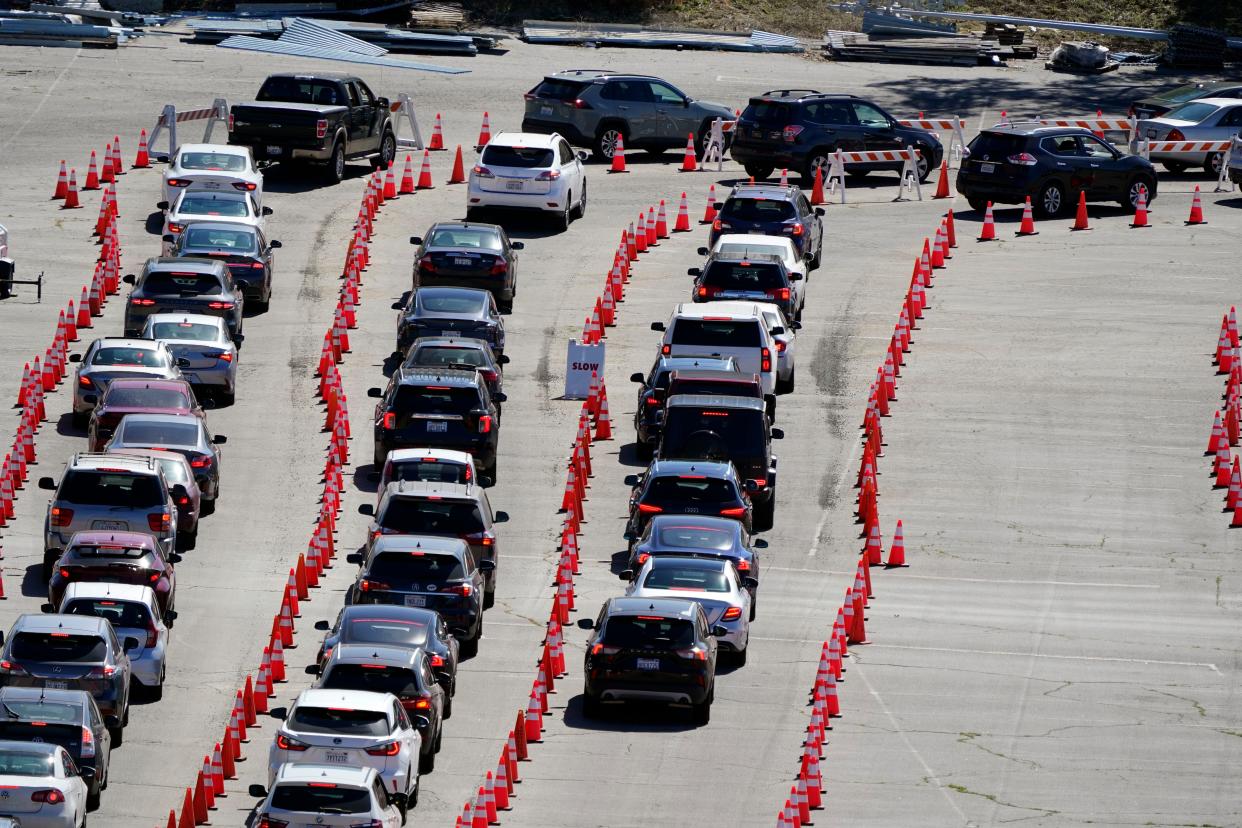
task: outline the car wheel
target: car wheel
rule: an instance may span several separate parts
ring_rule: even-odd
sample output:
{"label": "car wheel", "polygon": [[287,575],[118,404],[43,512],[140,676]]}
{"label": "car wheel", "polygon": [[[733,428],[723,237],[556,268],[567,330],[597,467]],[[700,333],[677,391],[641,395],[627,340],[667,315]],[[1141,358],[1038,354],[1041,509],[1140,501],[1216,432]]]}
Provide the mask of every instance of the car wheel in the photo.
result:
{"label": "car wheel", "polygon": [[1205,160],[1204,169],[1206,174],[1213,178],[1218,178],[1224,161],[1224,153],[1216,152],[1208,154]]}
{"label": "car wheel", "polygon": [[564,232],[568,230],[572,220],[572,191],[567,196],[564,208],[556,215],[555,224],[557,231]]}
{"label": "car wheel", "polygon": [[746,665],[748,658],[748,653],[749,651],[748,646],[741,650],[731,654],[731,660],[734,666],[738,667],[742,667]]}
{"label": "car wheel", "polygon": [[928,147],[919,145],[914,148],[920,153],[915,163],[917,176],[920,183],[925,183],[929,177],[932,171],[931,157],[931,152]]}
{"label": "car wheel", "polygon": [[442,746],[443,729],[441,725],[437,730],[433,748],[433,753],[440,753]]}
{"label": "car wheel", "polygon": [[804,186],[811,186],[815,180],[816,171],[822,169],[826,176],[831,164],[830,150],[826,148],[817,148],[808,155],[802,174]]}
{"label": "car wheel", "polygon": [[435,768],[436,758],[436,752],[433,745],[432,749],[424,753],[420,753],[418,770],[420,775],[428,774],[433,772]]}
{"label": "car wheel", "polygon": [[484,596],[483,609],[489,609],[493,607],[495,603],[495,595],[494,591],[485,591]]}
{"label": "car wheel", "polygon": [[225,406],[232,406],[235,402],[235,389],[229,389],[220,390],[218,397],[221,404]]}
{"label": "car wheel", "polygon": [[574,212],[574,218],[580,219],[585,216],[587,207],[587,183],[585,178],[583,178],[581,196],[578,204]]}
{"label": "car wheel", "polygon": [[372,166],[377,169],[387,169],[390,164],[394,161],[396,154],[396,143],[394,135],[391,131],[386,131],[382,140],[379,154],[372,162]]}
{"label": "car wheel", "polygon": [[747,175],[758,181],[766,179],[770,177],[774,171],[773,167],[751,164],[748,164],[743,166]]}
{"label": "car wheel", "polygon": [[752,598],[751,603],[748,620],[753,622],[755,620],[757,613],[757,598]]}
{"label": "car wheel", "polygon": [[1064,186],[1059,182],[1054,180],[1049,182],[1042,187],[1033,206],[1033,210],[1040,218],[1047,219],[1055,218],[1065,212],[1067,204]]}
{"label": "car wheel", "polygon": [[693,723],[697,726],[705,726],[709,724],[710,720],[712,699],[710,693],[709,696],[704,702],[694,705],[692,711]]}
{"label": "car wheel", "polygon": [[124,740],[123,731],[123,727],[118,727],[114,729],[108,729],[111,736],[111,745],[114,749],[121,746]]}
{"label": "car wheel", "polygon": [[603,718],[603,706],[599,699],[587,693],[584,693],[582,710],[585,718],[590,719],[598,719]]}
{"label": "car wheel", "polygon": [[[816,249],[816,252],[809,262],[809,270],[814,270],[820,268],[822,261],[822,232],[821,237]],[[801,308],[799,311],[799,320],[801,316]]]}
{"label": "car wheel", "polygon": [[122,727],[126,727],[129,725],[130,715],[130,708],[128,694],[127,695],[123,716],[121,722]]}
{"label": "car wheel", "polygon": [[478,655],[479,643],[482,633],[482,621],[480,620],[478,631],[474,637],[460,642],[460,656],[463,658],[473,658]]}
{"label": "car wheel", "polygon": [[967,201],[972,210],[980,213],[985,212],[989,201],[985,199],[973,197],[968,197]]}
{"label": "car wheel", "polygon": [[1125,198],[1121,201],[1122,207],[1130,212],[1135,212],[1137,208],[1140,193],[1145,190],[1150,204],[1154,183],[1149,177],[1140,175],[1133,178],[1128,184]]}
{"label": "car wheel", "polygon": [[618,139],[624,140],[625,136],[621,128],[615,125],[609,125],[600,130],[595,139],[592,149],[594,157],[598,160],[610,163],[615,152]]}
{"label": "car wheel", "polygon": [[795,388],[796,378],[796,371],[791,371],[788,380],[783,380],[778,377],[776,385],[776,393],[781,394],[787,394],[793,392]]}
{"label": "car wheel", "polygon": [[443,718],[446,720],[451,717],[453,705],[451,696],[446,694],[443,712]]}
{"label": "car wheel", "polygon": [[86,806],[88,810],[95,810],[100,806],[101,798],[101,791],[98,786],[93,785],[88,789],[86,801]]}
{"label": "car wheel", "polygon": [[210,515],[214,513],[216,508],[215,499],[202,498],[200,501],[200,515]]}
{"label": "car wheel", "polygon": [[160,701],[162,698],[164,689],[162,680],[160,683],[148,688],[146,688],[148,697],[151,701]]}
{"label": "car wheel", "polygon": [[335,144],[329,161],[326,168],[326,178],[330,184],[338,184],[343,180],[345,172],[345,153],[342,143]]}
{"label": "car wheel", "polygon": [[760,532],[771,530],[774,524],[775,494],[765,503],[755,503],[754,505],[752,518],[755,531]]}
{"label": "car wheel", "polygon": [[407,798],[406,807],[407,811],[418,806],[421,778],[416,773],[414,782],[414,786]]}
{"label": "car wheel", "polygon": [[1188,163],[1177,161],[1163,161],[1162,164],[1168,171],[1176,174],[1184,173],[1188,167]]}

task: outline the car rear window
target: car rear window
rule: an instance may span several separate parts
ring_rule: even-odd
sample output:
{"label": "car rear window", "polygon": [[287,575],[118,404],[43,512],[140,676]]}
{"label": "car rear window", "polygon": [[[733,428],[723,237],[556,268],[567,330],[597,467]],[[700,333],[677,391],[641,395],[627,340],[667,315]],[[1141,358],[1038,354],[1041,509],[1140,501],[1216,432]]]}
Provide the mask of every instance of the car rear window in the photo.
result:
{"label": "car rear window", "polygon": [[485,148],[480,162],[486,166],[525,168],[544,168],[553,166],[554,154],[552,149],[541,147],[522,147],[490,144]]}
{"label": "car rear window", "polygon": [[483,311],[486,305],[486,293],[477,294],[461,291],[452,292],[440,291],[428,291],[423,289],[416,292],[419,308],[424,311],[460,314],[478,314]]}
{"label": "car rear window", "polygon": [[482,515],[477,505],[471,501],[458,501],[394,498],[389,503],[379,520],[379,525],[392,533],[403,534],[467,535],[482,532],[485,528]]}
{"label": "car rear window", "polygon": [[691,647],[695,644],[693,624],[688,620],[651,617],[629,616],[615,616],[607,619],[602,642],[612,647],[631,648],[681,649]]}
{"label": "car rear window", "polygon": [[753,381],[737,381],[706,379],[683,379],[679,378],[674,382],[670,382],[668,390],[670,396],[683,394],[702,395],[726,395],[756,398],[761,397],[761,389],[758,383]]}
{"label": "car rear window", "polygon": [[343,787],[327,781],[303,784],[282,784],[277,786],[271,795],[271,809],[296,812],[340,814],[359,814],[371,812],[371,796],[369,790],[352,787]]}
{"label": "car rear window", "polygon": [[49,777],[54,775],[53,766],[53,757],[49,754],[38,752],[28,752],[7,750],[0,754],[0,775],[26,776],[33,777]]}
{"label": "car rear window", "polygon": [[247,159],[242,155],[230,153],[206,152],[186,152],[181,154],[179,163],[182,169],[193,170],[240,172],[246,171],[247,166]]}
{"label": "car rear window", "polygon": [[90,616],[107,619],[114,628],[145,628],[152,626],[150,612],[143,604],[135,602],[98,599],[74,599],[67,604],[62,611],[69,614]]}
{"label": "car rear window", "polygon": [[783,125],[793,120],[794,110],[788,103],[760,100],[752,100],[740,116],[742,120],[766,124],[778,124]]}
{"label": "car rear window", "polygon": [[421,346],[412,353],[405,365],[410,366],[430,366],[443,367],[459,365],[475,368],[488,366],[488,359],[482,350],[475,348],[448,346]]}
{"label": "car rear window", "polygon": [[299,732],[357,736],[387,736],[390,732],[387,716],[381,711],[351,709],[335,707],[331,708],[303,706],[297,706],[288,720],[292,728]]}
{"label": "car rear window", "polygon": [[679,319],[674,322],[671,342],[675,345],[700,346],[715,348],[735,348],[758,347],[763,343],[758,320],[747,319],[735,320],[727,319]]}
{"label": "car rear window", "polygon": [[688,567],[673,565],[667,565],[661,560],[661,564],[654,567],[649,571],[643,582],[643,587],[673,590],[688,590],[729,593],[729,586],[725,575],[719,570],[702,567]]}
{"label": "car rear window", "polygon": [[267,101],[297,103],[310,103],[324,105],[344,105],[344,101],[338,100],[337,87],[335,83],[304,78],[284,77],[270,77],[265,80],[256,96],[256,101]]}
{"label": "car rear window", "polygon": [[174,457],[163,457],[157,458],[165,477],[166,481],[169,485],[186,484],[190,481],[190,474],[184,461],[180,455]]}
{"label": "car rear window", "polygon": [[573,101],[589,84],[583,82],[550,78],[546,78],[529,93],[537,98],[554,100]]}
{"label": "car rear window", "polygon": [[22,661],[51,662],[76,662],[91,663],[104,661],[107,655],[107,648],[104,640],[100,636],[59,633],[18,632],[13,638],[10,653],[13,658]]}
{"label": "car rear window", "polygon": [[187,193],[181,199],[176,209],[177,213],[187,215],[202,215],[231,217],[249,217],[249,209],[244,199],[230,199],[207,196],[203,196]]}
{"label": "car rear window", "polygon": [[160,351],[145,348],[123,347],[102,347],[96,351],[91,361],[91,365],[100,366],[168,368],[168,362],[164,354]]}
{"label": "car rear window", "polygon": [[140,444],[194,446],[198,444],[199,428],[194,424],[165,422],[137,421],[127,418],[123,420],[118,433],[118,441],[128,444]]}
{"label": "car rear window", "polygon": [[216,341],[220,339],[219,328],[215,325],[203,323],[179,322],[160,322],[152,325],[153,338],[167,340]]}
{"label": "car rear window", "polygon": [[149,474],[132,474],[124,472],[114,472],[77,470],[68,472],[57,493],[57,500],[84,506],[112,506],[142,508],[163,505],[166,492],[160,487],[158,478]]}
{"label": "car rear window", "polygon": [[251,231],[243,229],[208,228],[191,226],[184,233],[184,241],[183,246],[188,247],[224,249],[238,251],[250,251],[256,247],[256,235]]}
{"label": "car rear window", "polygon": [[763,455],[766,451],[764,415],[763,411],[746,409],[706,409],[678,406],[667,410],[660,451],[663,457],[720,460]]}
{"label": "car rear window", "polygon": [[717,261],[709,265],[702,278],[702,284],[723,290],[756,292],[779,289],[788,286],[788,281],[780,266],[772,262],[721,262]]}
{"label": "car rear window", "polygon": [[771,243],[758,242],[752,243],[728,242],[719,244],[715,252],[725,255],[734,256],[753,256],[762,255],[782,257],[786,255],[793,255],[789,247]]}
{"label": "car rear window", "polygon": [[664,546],[690,548],[697,548],[717,550],[727,550],[733,548],[733,534],[719,529],[689,525],[660,527],[657,533],[657,543]]}
{"label": "car rear window", "polygon": [[1217,105],[1197,102],[1193,102],[1184,104],[1169,111],[1161,117],[1198,123],[1219,109]]}
{"label": "car rear window", "polygon": [[146,555],[150,554],[150,551],[139,546],[75,544],[67,551],[67,562],[80,563],[106,563],[110,561],[124,561],[128,562],[139,561]]}
{"label": "car rear window", "polygon": [[754,222],[779,222],[794,218],[796,214],[794,206],[791,202],[773,199],[740,197],[731,197],[726,201],[720,214],[722,218]]}
{"label": "car rear window", "polygon": [[14,718],[47,722],[76,724],[81,722],[83,718],[81,706],[47,701],[24,701],[10,700],[3,703],[3,707],[7,715]]}
{"label": "car rear window", "polygon": [[463,387],[441,386],[402,385],[398,387],[391,409],[399,416],[422,415],[463,415],[483,405],[477,389],[472,386]]}
{"label": "car rear window", "polygon": [[729,481],[695,475],[675,476],[659,476],[650,482],[645,499],[661,502],[713,503],[732,502],[738,498],[734,487]]}
{"label": "car rear window", "polygon": [[215,276],[209,274],[189,273],[177,273],[157,271],[148,274],[141,284],[142,291],[146,294],[179,296],[186,295],[217,295],[223,292],[220,280]]}
{"label": "car rear window", "polygon": [[105,394],[103,404],[109,406],[131,408],[175,409],[187,409],[191,407],[190,399],[181,391],[161,388],[140,388],[126,387],[113,383]]}
{"label": "car rear window", "polygon": [[983,132],[976,137],[968,146],[969,152],[972,158],[982,157],[993,160],[1001,159],[1024,151],[1027,141],[1025,136]]}
{"label": "car rear window", "polygon": [[379,617],[362,617],[349,619],[341,628],[340,643],[373,643],[412,647],[422,646],[427,638],[428,624],[410,619],[391,619]]}
{"label": "car rear window", "polygon": [[498,251],[502,249],[500,238],[496,231],[487,229],[455,227],[453,228],[442,228],[435,231],[427,242],[427,247],[459,247]]}
{"label": "car rear window", "polygon": [[390,465],[382,484],[398,481],[416,481],[466,484],[470,482],[469,466],[461,463],[443,461],[432,458],[419,459],[397,462]]}
{"label": "car rear window", "polygon": [[420,691],[416,673],[410,668],[391,666],[379,664],[360,664],[338,663],[330,667],[320,686],[325,689],[357,690],[370,692],[389,693],[399,696],[415,694]]}
{"label": "car rear window", "polygon": [[377,556],[372,560],[368,577],[383,581],[387,579],[396,582],[441,581],[465,578],[465,571],[461,562],[455,556],[413,552],[387,552]]}

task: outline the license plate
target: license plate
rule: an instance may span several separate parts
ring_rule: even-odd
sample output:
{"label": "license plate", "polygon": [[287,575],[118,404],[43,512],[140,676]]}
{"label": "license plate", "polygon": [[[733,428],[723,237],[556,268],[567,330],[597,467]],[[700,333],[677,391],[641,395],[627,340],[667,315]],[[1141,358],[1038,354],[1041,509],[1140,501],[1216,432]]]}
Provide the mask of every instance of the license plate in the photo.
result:
{"label": "license plate", "polygon": [[524,187],[524,181],[520,180],[508,180],[506,183],[506,189],[510,191],[522,191]]}
{"label": "license plate", "polygon": [[540,115],[553,115],[553,106],[541,106],[540,111]]}
{"label": "license plate", "polygon": [[340,751],[325,751],[325,761],[334,764],[348,764],[349,758],[348,752]]}
{"label": "license plate", "polygon": [[447,422],[441,421],[428,421],[426,424],[426,432],[436,432],[441,433],[447,431]]}
{"label": "license plate", "polygon": [[686,507],[682,510],[687,514],[698,514],[701,510],[697,507]]}
{"label": "license plate", "polygon": [[451,262],[456,266],[465,267],[470,267],[474,266],[474,260],[470,258],[454,257]]}
{"label": "license plate", "polygon": [[272,155],[280,155],[282,152],[282,148],[279,146],[268,145],[266,148],[267,154]]}
{"label": "license plate", "polygon": [[981,163],[980,168],[980,173],[993,173],[995,170],[995,163]]}
{"label": "license plate", "polygon": [[658,670],[660,665],[659,659],[641,659],[637,659],[637,668],[643,670]]}
{"label": "license plate", "polygon": [[405,606],[410,607],[426,607],[426,596],[420,595],[407,595],[405,598]]}
{"label": "license plate", "polygon": [[217,182],[211,181],[203,181],[205,182],[200,182],[202,187],[206,189],[219,189],[221,185]]}
{"label": "license plate", "polygon": [[128,526],[127,522],[121,521],[117,521],[97,520],[92,523],[92,529],[108,531],[123,531],[127,530]]}
{"label": "license plate", "polygon": [[52,681],[50,680],[45,682],[44,686],[49,689],[68,689],[68,681]]}

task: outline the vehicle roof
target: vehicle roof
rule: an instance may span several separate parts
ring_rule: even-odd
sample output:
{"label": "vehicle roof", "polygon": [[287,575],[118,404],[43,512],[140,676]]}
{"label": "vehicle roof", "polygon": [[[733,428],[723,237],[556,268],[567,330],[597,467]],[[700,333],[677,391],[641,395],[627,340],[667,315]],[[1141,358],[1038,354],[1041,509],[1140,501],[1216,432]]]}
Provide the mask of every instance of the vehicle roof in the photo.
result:
{"label": "vehicle roof", "polygon": [[783,269],[783,260],[779,254],[763,252],[737,251],[715,251],[710,254],[708,263],[718,262],[741,262],[778,265]]}
{"label": "vehicle roof", "polygon": [[152,378],[148,379],[139,377],[120,377],[109,382],[109,388],[119,387],[140,386],[154,389],[192,391],[188,381],[181,379]]}
{"label": "vehicle roof", "polygon": [[1035,136],[1042,137],[1060,135],[1093,135],[1092,131],[1084,128],[1071,126],[1055,126],[1045,125],[1039,122],[1014,122],[1006,124],[999,124],[982,129],[981,133],[1009,134],[1023,136]]}
{"label": "vehicle roof", "polygon": [[390,498],[395,497],[424,498],[431,496],[479,500],[480,496],[477,489],[474,485],[436,481],[393,481],[387,484],[384,494]]}
{"label": "vehicle roof", "polygon": [[676,306],[674,313],[674,317],[702,319],[709,317],[734,317],[740,319],[757,318],[760,312],[757,303],[749,301],[735,300],[701,303],[681,303]]}
{"label": "vehicle roof", "polygon": [[794,250],[792,241],[789,237],[761,234],[741,234],[731,233],[721,235],[717,240],[715,247],[719,247],[724,244],[758,245],[767,247],[778,246]]}
{"label": "vehicle roof", "polygon": [[561,137],[556,133],[545,134],[539,133],[509,132],[503,132],[492,137],[488,143],[489,147],[495,145],[515,147],[534,147],[551,149],[556,146],[555,140]]}
{"label": "vehicle roof", "polygon": [[431,447],[421,447],[417,448],[410,448],[394,449],[388,452],[388,461],[399,462],[416,459],[427,458],[434,458],[466,464],[472,463],[473,458],[468,452],[456,450]]}
{"label": "vehicle roof", "polygon": [[274,784],[304,784],[315,781],[326,781],[358,787],[369,787],[373,778],[378,772],[370,766],[328,765],[289,762],[283,764],[278,768]]}
{"label": "vehicle roof", "polygon": [[225,219],[212,219],[194,219],[185,222],[186,227],[191,227],[202,228],[204,227],[231,230],[245,230],[255,234],[257,230],[253,223],[245,222],[230,221]]}
{"label": "vehicle roof", "polygon": [[62,604],[71,599],[108,599],[141,603],[149,607],[154,605],[156,600],[153,590],[145,585],[114,583],[82,582],[73,581],[68,584],[62,600]]}
{"label": "vehicle roof", "polygon": [[326,71],[317,71],[313,72],[278,72],[269,74],[268,78],[276,77],[306,79],[319,79],[340,81],[359,80],[358,76],[346,73]]}
{"label": "vehicle roof", "polygon": [[1242,99],[1225,97],[1204,97],[1185,102],[1188,103],[1204,103],[1214,105],[1219,107],[1230,106],[1235,106],[1242,105]]}
{"label": "vehicle roof", "polygon": [[653,80],[663,80],[655,76],[637,73],[619,72],[607,69],[567,69],[545,75],[545,78],[591,80],[609,78],[637,78]]}
{"label": "vehicle roof", "polygon": [[111,468],[120,468],[137,473],[155,473],[159,466],[153,458],[131,456],[121,453],[114,454],[109,453],[81,452],[74,455],[68,464],[68,468],[84,468],[88,469]]}
{"label": "vehicle roof", "polygon": [[735,185],[727,198],[750,198],[792,201],[802,192],[797,185],[781,185],[777,183],[743,183]]}
{"label": "vehicle roof", "polygon": [[123,415],[122,422],[145,422],[171,424],[185,423],[192,424],[197,428],[203,425],[203,420],[192,414],[177,414],[155,413],[136,412]]}
{"label": "vehicle roof", "polygon": [[[148,350],[159,350],[162,346],[157,340],[134,337],[102,337],[93,341],[89,347],[125,347]],[[145,382],[148,380],[139,380]]]}
{"label": "vehicle roof", "polygon": [[741,384],[759,384],[760,380],[757,374],[746,374],[735,371],[695,368],[674,368],[670,380],[675,379],[697,381],[708,381]]}
{"label": "vehicle roof", "polygon": [[627,615],[654,615],[691,620],[695,617],[696,602],[688,599],[615,597],[608,601],[608,616]]}
{"label": "vehicle roof", "polygon": [[744,529],[739,521],[729,518],[705,515],[665,514],[652,515],[649,524],[654,528],[659,528],[662,524],[671,523],[679,525],[688,524],[700,525],[704,528],[719,530],[723,529],[732,532],[740,533]]}
{"label": "vehicle roof", "polygon": [[191,152],[215,152],[223,154],[229,154],[245,156],[249,156],[250,153],[248,148],[226,144],[204,143],[184,143],[179,145],[177,149],[178,153]]}
{"label": "vehicle roof", "polygon": [[25,613],[18,617],[13,626],[13,632],[32,632],[41,633],[64,632],[80,634],[102,634],[109,625],[109,621],[94,616],[63,614],[39,614]]}
{"label": "vehicle roof", "polygon": [[187,322],[197,324],[204,324],[223,329],[226,324],[222,317],[202,314],[175,312],[162,312],[147,316],[146,321],[150,323],[167,322]]}
{"label": "vehicle roof", "polygon": [[166,448],[156,448],[122,447],[116,450],[117,454],[129,455],[146,458],[152,458],[158,460],[168,460],[174,462],[179,462],[189,466],[190,462],[182,453]]}
{"label": "vehicle roof", "polygon": [[750,98],[751,101],[762,100],[789,102],[795,102],[810,99],[857,99],[856,95],[844,93],[826,93],[811,89],[794,89],[780,89],[768,91]]}
{"label": "vehicle roof", "polygon": [[762,399],[727,395],[678,394],[670,397],[666,400],[665,407],[697,407],[732,408],[756,410],[761,412],[765,411],[765,403]]}
{"label": "vehicle roof", "polygon": [[94,530],[76,532],[71,537],[65,549],[77,546],[123,546],[129,548],[155,549],[155,542],[152,536],[143,533],[126,531],[103,531]]}
{"label": "vehicle roof", "polygon": [[396,700],[392,694],[355,690],[308,688],[297,697],[295,706],[331,707],[336,708],[344,706],[352,709],[386,713],[391,713],[393,704]]}
{"label": "vehicle roof", "polygon": [[54,689],[43,687],[30,687],[2,686],[0,690],[0,701],[45,701],[63,704],[75,704],[83,707],[87,706],[90,695],[87,691],[78,689]]}
{"label": "vehicle roof", "polygon": [[647,477],[680,476],[690,474],[696,474],[708,477],[724,478],[732,477],[734,473],[732,463],[727,461],[685,460],[654,460],[647,471]]}
{"label": "vehicle roof", "polygon": [[360,644],[341,644],[334,649],[330,658],[329,664],[344,663],[350,664],[369,663],[382,663],[387,666],[412,667],[417,664],[422,652],[420,648],[381,645],[373,643],[364,643]]}
{"label": "vehicle roof", "polygon": [[196,257],[161,257],[148,258],[143,268],[148,272],[157,271],[174,271],[204,273],[211,273],[228,272],[225,263],[219,260]]}
{"label": "vehicle roof", "polygon": [[17,751],[43,753],[51,755],[55,755],[60,748],[59,745],[47,742],[31,742],[16,740],[0,740],[0,754],[9,751]]}
{"label": "vehicle roof", "polygon": [[343,607],[341,619],[346,620],[357,620],[352,617],[358,615],[373,616],[379,620],[390,619],[396,621],[414,620],[421,621],[426,621],[439,618],[439,613],[433,609],[408,607],[395,604],[353,604]]}
{"label": "vehicle roof", "polygon": [[481,384],[477,371],[452,368],[435,368],[428,366],[415,365],[400,368],[398,372],[398,382],[402,385],[444,385],[462,387],[473,387]]}
{"label": "vehicle roof", "polygon": [[430,235],[431,231],[442,229],[472,229],[485,230],[493,232],[497,235],[503,236],[503,228],[499,225],[492,223],[477,222],[461,220],[454,220],[450,221],[439,221],[434,223],[429,227],[426,235]]}
{"label": "vehicle roof", "polygon": [[463,539],[438,536],[414,535],[382,535],[373,542],[371,553],[372,557],[385,553],[407,553],[413,551],[420,551],[450,554],[460,556],[468,552],[468,545]]}

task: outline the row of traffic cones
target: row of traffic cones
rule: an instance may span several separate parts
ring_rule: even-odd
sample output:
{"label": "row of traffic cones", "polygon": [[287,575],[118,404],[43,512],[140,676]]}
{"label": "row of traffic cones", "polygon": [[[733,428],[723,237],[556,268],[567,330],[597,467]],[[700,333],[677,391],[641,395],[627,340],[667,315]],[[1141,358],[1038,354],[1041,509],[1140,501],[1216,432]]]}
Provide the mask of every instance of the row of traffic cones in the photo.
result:
{"label": "row of traffic cones", "polygon": [[[125,175],[126,171],[121,156],[120,136],[115,136],[112,142],[108,143],[103,153],[102,163],[98,162],[95,150],[91,151],[86,176],[80,189],[87,191],[101,190],[101,185],[115,182],[119,176]],[[60,167],[52,200],[66,200],[65,208],[77,207],[77,192],[76,169],[67,167],[66,160],[61,160]],[[134,169],[147,168],[151,166],[148,150],[146,129],[142,129],[140,135],[137,152],[132,167]]]}
{"label": "row of traffic cones", "polygon": [[1232,306],[1223,316],[1214,359],[1218,374],[1226,375],[1223,412],[1218,409],[1215,413],[1205,456],[1213,457],[1211,473],[1215,488],[1226,490],[1224,511],[1231,514],[1231,527],[1242,527],[1242,460],[1230,450],[1239,445],[1239,434],[1242,429],[1242,356],[1239,349],[1239,337],[1236,307]]}
{"label": "row of traffic cones", "polygon": [[[1146,188],[1142,188],[1135,205],[1135,215],[1129,227],[1137,229],[1150,227],[1148,195]],[[1031,198],[1026,196],[1019,228],[1015,233],[1016,237],[1038,235],[1035,225]],[[1070,227],[1071,231],[1091,230],[1085,192],[1080,190],[1074,223]],[[1189,227],[1208,223],[1204,218],[1200,188],[1196,185],[1193,195],[1189,216],[1184,224]],[[984,219],[978,241],[983,242],[996,240],[996,232],[992,201],[988,202],[985,211]]]}

